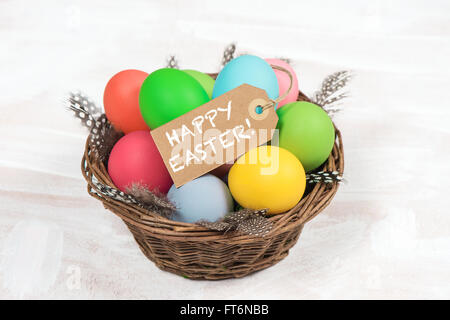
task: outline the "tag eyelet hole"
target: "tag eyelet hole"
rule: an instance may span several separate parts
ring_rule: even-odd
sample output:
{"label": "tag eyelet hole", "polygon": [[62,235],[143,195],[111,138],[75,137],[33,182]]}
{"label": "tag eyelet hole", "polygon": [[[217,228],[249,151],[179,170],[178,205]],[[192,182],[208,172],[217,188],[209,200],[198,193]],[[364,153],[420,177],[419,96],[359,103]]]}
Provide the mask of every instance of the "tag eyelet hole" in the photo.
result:
{"label": "tag eyelet hole", "polygon": [[256,105],[255,112],[258,114],[262,114],[263,113],[263,109],[259,104],[257,107]]}

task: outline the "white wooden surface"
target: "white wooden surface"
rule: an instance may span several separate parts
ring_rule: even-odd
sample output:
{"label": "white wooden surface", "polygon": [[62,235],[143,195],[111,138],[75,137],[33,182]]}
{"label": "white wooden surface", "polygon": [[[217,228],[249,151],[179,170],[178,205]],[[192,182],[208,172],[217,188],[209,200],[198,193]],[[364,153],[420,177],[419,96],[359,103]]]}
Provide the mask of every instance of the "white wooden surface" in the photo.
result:
{"label": "white wooden surface", "polygon": [[[449,90],[450,84],[450,4],[447,0],[399,1],[259,1],[258,5],[240,1],[207,2],[197,1],[67,1],[46,0],[37,2],[0,1],[0,254],[0,298],[98,299],[111,298],[164,299],[168,298],[333,299],[362,298],[450,298],[450,208],[449,204],[450,120]],[[216,282],[192,281],[161,271],[145,258],[122,222],[88,195],[80,171],[80,161],[86,133],[61,105],[64,95],[71,89],[81,89],[100,103],[105,83],[116,72],[126,68],[136,68],[149,72],[164,65],[168,54],[176,54],[181,67],[215,72],[219,67],[223,48],[233,40],[237,43],[239,52],[249,52],[266,57],[290,57],[298,74],[301,88],[311,95],[325,75],[341,69],[352,69],[357,75],[351,87],[352,96],[335,119],[344,136],[347,184],[342,186],[331,205],[318,217],[306,226],[300,240],[287,258],[276,266],[243,279]]]}

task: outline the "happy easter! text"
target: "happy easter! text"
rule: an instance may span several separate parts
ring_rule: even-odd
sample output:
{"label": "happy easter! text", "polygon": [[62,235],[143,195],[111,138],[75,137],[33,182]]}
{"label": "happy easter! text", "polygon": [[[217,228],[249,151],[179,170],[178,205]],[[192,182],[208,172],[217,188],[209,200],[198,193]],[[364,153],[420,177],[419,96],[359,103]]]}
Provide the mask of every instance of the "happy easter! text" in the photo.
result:
{"label": "happy easter! text", "polygon": [[164,133],[172,149],[172,155],[169,161],[170,166],[173,172],[177,172],[182,170],[193,163],[200,163],[205,162],[214,163],[214,161],[223,161],[223,151],[232,148],[235,144],[245,140],[250,140],[251,135],[245,131],[251,126],[247,117],[244,124],[237,125],[229,129],[222,131],[216,128],[217,121],[229,121],[231,117],[232,101],[230,100],[226,106],[212,109],[205,113],[194,118],[189,125],[182,124],[180,128],[173,129]]}

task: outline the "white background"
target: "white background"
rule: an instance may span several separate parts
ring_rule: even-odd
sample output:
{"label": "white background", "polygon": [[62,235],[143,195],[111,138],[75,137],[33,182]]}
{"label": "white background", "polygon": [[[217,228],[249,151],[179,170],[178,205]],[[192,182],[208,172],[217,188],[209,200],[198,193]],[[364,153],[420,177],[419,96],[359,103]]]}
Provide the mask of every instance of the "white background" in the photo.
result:
{"label": "white background", "polygon": [[[450,298],[450,217],[449,213],[450,113],[450,2],[445,0],[401,1],[233,1],[3,1],[0,6],[0,298],[137,298],[246,299]],[[334,120],[343,133],[346,159],[345,177],[349,182],[340,188],[332,204],[320,215],[306,226],[297,244],[286,259],[274,267],[242,279],[216,282],[192,281],[161,271],[145,258],[122,221],[89,196],[80,171],[80,161],[87,132],[63,108],[63,99],[70,90],[81,89],[101,104],[104,86],[111,76],[122,69],[135,68],[150,72],[165,65],[168,54],[176,54],[181,67],[213,72],[218,70],[224,47],[234,40],[239,51],[267,57],[287,57],[292,59],[302,91],[311,95],[327,74],[343,69],[353,70],[356,76],[350,88],[352,96]]]}

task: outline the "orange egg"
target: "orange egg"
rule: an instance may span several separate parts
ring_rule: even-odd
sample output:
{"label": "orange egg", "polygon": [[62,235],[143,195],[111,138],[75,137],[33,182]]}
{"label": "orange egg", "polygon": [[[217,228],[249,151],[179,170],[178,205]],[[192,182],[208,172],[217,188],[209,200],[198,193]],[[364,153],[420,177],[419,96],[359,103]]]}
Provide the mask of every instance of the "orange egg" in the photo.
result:
{"label": "orange egg", "polygon": [[107,119],[111,122],[116,130],[124,132],[126,134],[130,132],[141,130],[149,130],[140,112],[139,103],[139,94],[142,83],[148,75],[146,72],[135,70],[125,70],[116,74],[110,79],[105,88],[103,101]]}

